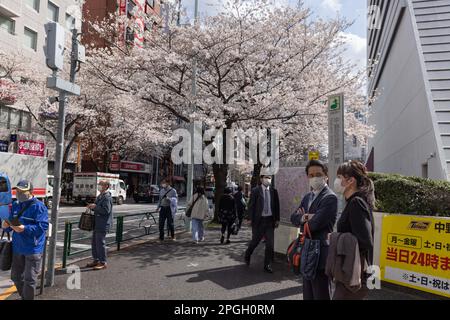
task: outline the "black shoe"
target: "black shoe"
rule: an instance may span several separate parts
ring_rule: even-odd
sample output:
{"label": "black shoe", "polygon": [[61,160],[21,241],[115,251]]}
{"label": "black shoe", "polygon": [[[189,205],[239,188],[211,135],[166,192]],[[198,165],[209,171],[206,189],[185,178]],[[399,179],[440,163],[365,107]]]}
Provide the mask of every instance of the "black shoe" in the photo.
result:
{"label": "black shoe", "polygon": [[273,270],[271,266],[272,265],[267,265],[264,267],[264,271],[268,273],[273,274]]}
{"label": "black shoe", "polygon": [[220,243],[223,244],[224,242],[224,236],[222,236],[220,240]]}
{"label": "black shoe", "polygon": [[228,238],[226,242],[227,245],[231,243],[231,242]]}
{"label": "black shoe", "polygon": [[250,256],[245,255],[244,259],[247,266],[250,266]]}

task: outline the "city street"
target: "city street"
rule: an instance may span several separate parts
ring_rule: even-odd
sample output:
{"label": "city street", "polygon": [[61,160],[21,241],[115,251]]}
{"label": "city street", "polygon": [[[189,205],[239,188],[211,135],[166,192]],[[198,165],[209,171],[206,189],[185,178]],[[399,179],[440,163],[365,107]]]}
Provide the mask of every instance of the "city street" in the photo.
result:
{"label": "city street", "polygon": [[[156,204],[141,203],[137,204],[132,201],[130,201],[122,205],[114,205],[113,210],[115,217],[120,216],[124,216],[124,239],[126,240],[132,237],[145,235],[145,230],[143,225],[151,225],[149,237],[153,236],[159,232],[157,224],[158,220],[158,213],[153,213],[156,222],[152,219],[146,222],[146,217],[140,214],[148,212],[155,212],[156,208]],[[63,206],[60,207],[60,213],[58,227],[57,251],[56,260],[57,265],[62,265],[65,225],[67,221],[78,223],[81,214],[86,208],[78,206]],[[90,257],[90,232],[80,231],[75,225],[72,231],[72,242],[71,247],[74,251],[89,250],[68,258],[68,262],[74,260],[78,260],[84,257]],[[0,271],[0,292],[3,292],[7,288],[11,287],[12,283],[10,279],[10,271],[5,272]],[[180,220],[180,215],[178,215],[174,225],[179,228],[184,226],[184,221]],[[114,241],[115,235],[115,229],[113,228],[112,232],[107,235],[107,242]],[[186,201],[182,198],[179,203],[179,207],[184,207]],[[80,238],[86,238],[88,239],[76,240]],[[49,219],[50,217],[50,209],[49,211]]]}
{"label": "city street", "polygon": [[[263,272],[264,244],[260,244],[252,256],[250,268],[243,263],[243,256],[252,232],[246,227],[233,239],[230,245],[219,244],[220,232],[218,228],[209,228],[205,234],[206,241],[199,244],[193,244],[188,233],[179,236],[176,242],[166,241],[163,245],[154,240],[110,254],[108,268],[101,271],[94,271],[84,268],[89,259],[73,264],[81,267],[81,288],[72,290],[67,288],[67,279],[71,276],[62,270],[57,272],[55,287],[45,289],[44,295],[36,298],[44,300],[191,300],[199,301],[204,300],[303,300],[301,280],[292,274],[283,256],[277,256],[273,265],[274,275]],[[372,290],[369,295],[369,300],[408,300],[441,299],[440,297],[428,294],[403,290],[398,287],[383,283],[381,290]],[[18,298],[17,293],[8,298],[14,300]]]}

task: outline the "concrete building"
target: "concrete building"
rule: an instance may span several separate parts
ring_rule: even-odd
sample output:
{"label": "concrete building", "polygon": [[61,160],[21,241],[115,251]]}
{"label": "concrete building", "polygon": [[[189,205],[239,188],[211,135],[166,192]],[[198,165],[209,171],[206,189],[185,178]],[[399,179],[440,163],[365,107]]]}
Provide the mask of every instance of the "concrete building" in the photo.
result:
{"label": "concrete building", "polygon": [[368,2],[372,19],[368,32],[368,58],[379,61],[369,73],[369,95],[379,90],[379,97],[372,107],[373,116],[369,119],[370,123],[376,125],[377,132],[374,138],[369,140],[369,154],[368,167],[378,172],[395,173],[438,179],[449,180],[450,168],[450,0],[370,0]]}
{"label": "concrete building", "polygon": [[[30,59],[31,62],[41,66],[43,70],[48,70],[49,76],[51,72],[46,66],[44,50],[45,38],[45,32],[44,25],[51,20],[67,27],[68,35],[74,26],[81,27],[81,12],[79,4],[80,0],[0,0],[0,49],[7,54],[13,55],[19,53],[26,59]],[[19,150],[23,146],[30,146],[30,154],[35,154],[36,148],[45,149],[40,155],[48,157],[49,163],[49,174],[52,174],[55,150],[55,142],[51,137],[41,134],[31,114],[13,98],[6,101],[0,101],[0,152],[19,152],[27,154],[28,150]],[[75,170],[75,162],[77,158],[77,148],[73,148],[73,151],[69,157],[65,172],[69,174]],[[23,141],[27,141],[26,145]]]}

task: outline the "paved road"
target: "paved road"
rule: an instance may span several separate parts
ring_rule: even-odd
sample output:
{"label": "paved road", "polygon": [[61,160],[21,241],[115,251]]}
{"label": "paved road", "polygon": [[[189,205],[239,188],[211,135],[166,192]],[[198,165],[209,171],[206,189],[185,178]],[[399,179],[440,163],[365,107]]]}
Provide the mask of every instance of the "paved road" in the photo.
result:
{"label": "paved road", "polygon": [[[219,245],[220,231],[216,228],[207,230],[206,235],[206,242],[198,245],[192,243],[189,233],[184,234],[178,241],[161,244],[154,240],[110,254],[108,269],[99,272],[81,268],[81,289],[69,290],[66,285],[69,276],[63,270],[57,273],[55,288],[46,288],[43,296],[36,298],[44,300],[69,299],[92,300],[164,299],[187,300],[302,300],[302,283],[292,275],[283,259],[277,258],[274,264],[275,274],[271,275],[263,272],[263,244],[258,247],[253,257],[251,266],[247,267],[243,262],[243,253],[250,237],[250,230],[245,227],[230,245]],[[439,298],[435,296],[417,294],[384,285],[382,290],[370,291],[370,300],[388,300],[399,299],[414,300]],[[82,261],[75,264],[83,268],[87,261]],[[16,294],[9,299],[18,299]]]}
{"label": "paved road", "polygon": [[[156,204],[149,204],[141,203],[137,204],[131,203],[127,203],[120,206],[114,204],[114,216],[125,215],[124,224],[124,239],[139,236],[145,234],[143,225],[155,224],[153,220],[148,222],[143,221],[143,216],[136,216],[126,217],[144,212],[151,212],[156,210]],[[61,206],[59,213],[57,248],[57,257],[56,262],[61,264],[63,253],[64,230],[66,221],[78,222],[81,213],[85,211],[85,207],[75,206]],[[76,240],[78,239],[90,236],[90,233],[81,231],[75,226],[72,232],[72,252],[90,249],[90,239]],[[10,271],[6,272],[0,271],[0,292],[4,291],[5,288],[9,288],[12,284],[10,280]],[[90,256],[90,251],[74,256],[71,260]],[[114,232],[107,235],[107,242],[113,242],[115,238]],[[182,207],[185,205],[185,199],[181,199],[178,206]],[[151,232],[153,234],[157,232],[157,227],[152,225]],[[185,221],[178,220],[176,225],[181,226]],[[154,214],[156,221],[158,221],[158,214]],[[50,219],[50,210],[49,217]]]}

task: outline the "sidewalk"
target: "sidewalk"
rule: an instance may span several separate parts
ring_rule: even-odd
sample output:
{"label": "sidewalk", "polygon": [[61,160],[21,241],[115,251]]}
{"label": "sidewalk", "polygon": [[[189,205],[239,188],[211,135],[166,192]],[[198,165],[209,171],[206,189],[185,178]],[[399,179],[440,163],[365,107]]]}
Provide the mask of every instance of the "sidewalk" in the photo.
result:
{"label": "sidewalk", "polygon": [[[274,299],[293,300],[302,300],[302,285],[290,272],[283,259],[277,258],[273,266],[275,273],[271,275],[263,272],[263,261],[264,247],[260,245],[252,257],[251,267],[247,267],[243,262],[243,253],[250,237],[250,230],[245,228],[235,237],[230,245],[219,245],[220,231],[216,228],[206,230],[206,242],[198,245],[192,243],[188,234],[180,235],[177,241],[160,244],[153,240],[143,244],[127,248],[110,254],[108,269],[100,271],[81,269],[81,290],[67,290],[66,283],[69,275],[62,271],[57,272],[55,287],[45,289],[44,295],[36,298],[50,300],[60,299],[93,300],[163,299],[186,300],[235,300],[240,299],[270,300]],[[404,299],[408,300],[429,299],[441,299],[436,296],[406,290],[402,288],[383,285],[383,289],[370,292],[369,300],[383,300]],[[76,264],[83,267],[88,261],[82,261]],[[17,294],[13,294],[9,299],[18,299]]]}

